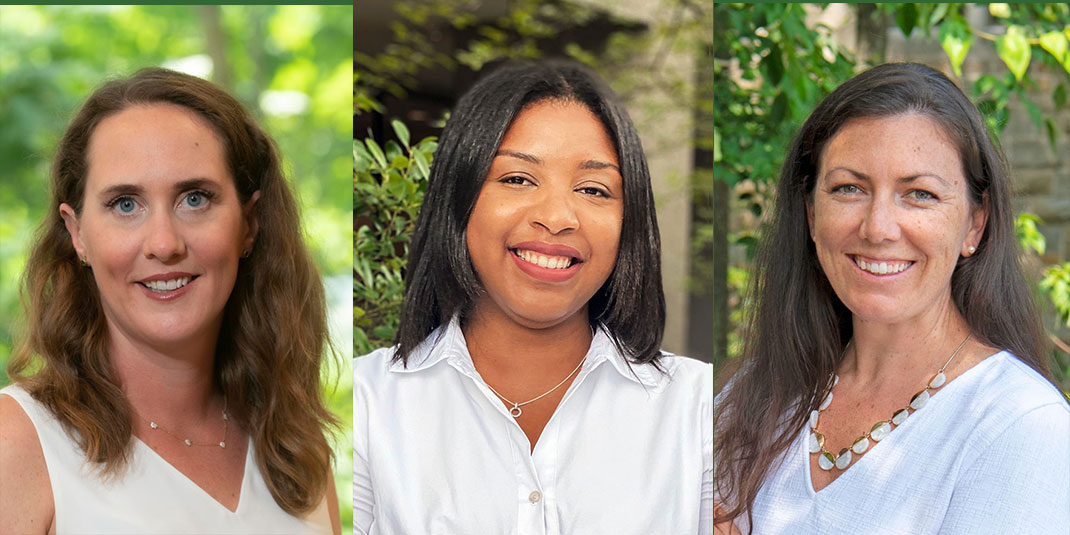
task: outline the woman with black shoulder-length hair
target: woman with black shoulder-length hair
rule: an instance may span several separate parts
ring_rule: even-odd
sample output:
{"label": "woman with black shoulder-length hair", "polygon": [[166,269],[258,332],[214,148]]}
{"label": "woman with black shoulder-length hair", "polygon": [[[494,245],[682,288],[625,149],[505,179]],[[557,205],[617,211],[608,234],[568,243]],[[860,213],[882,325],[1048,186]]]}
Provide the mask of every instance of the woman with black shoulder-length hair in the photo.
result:
{"label": "woman with black shoulder-length hair", "polygon": [[1016,533],[1063,534],[1070,532],[1070,404],[1053,382],[1041,325],[1023,274],[1014,232],[1010,182],[1002,156],[977,109],[945,74],[920,64],[886,64],[854,76],[824,99],[795,136],[781,173],[772,221],[766,227],[753,278],[754,305],[746,332],[743,363],[715,401],[716,534],[860,533],[967,535]]}
{"label": "woman with black shoulder-length hair", "polygon": [[52,172],[51,204],[34,242],[22,281],[27,327],[7,367],[14,384],[0,391],[0,532],[25,534],[66,533],[149,534],[205,533],[250,534],[340,533],[340,524],[331,468],[332,453],[325,433],[336,423],[321,397],[321,366],[328,344],[323,285],[301,237],[297,206],[282,173],[275,144],[236,99],[206,80],[164,69],[150,68],[103,85],[89,96],[61,138]]}
{"label": "woman with black shoulder-length hair", "polygon": [[483,78],[459,100],[442,134],[408,259],[406,297],[396,344],[355,360],[354,520],[356,533],[676,533],[707,534],[712,528],[712,366],[661,352],[665,310],[660,271],[660,245],[649,173],[639,138],[625,111],[607,87],[589,70],[569,62],[506,64]]}

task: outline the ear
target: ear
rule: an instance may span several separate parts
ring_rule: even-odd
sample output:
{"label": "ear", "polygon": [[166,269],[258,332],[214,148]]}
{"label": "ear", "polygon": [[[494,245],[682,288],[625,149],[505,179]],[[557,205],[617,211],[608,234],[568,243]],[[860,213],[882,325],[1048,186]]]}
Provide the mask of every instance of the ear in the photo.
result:
{"label": "ear", "polygon": [[242,249],[245,250],[252,250],[254,244],[259,230],[258,212],[255,206],[261,194],[260,190],[256,190],[243,207],[243,217],[245,222],[246,228]]}
{"label": "ear", "polygon": [[983,237],[988,215],[988,195],[986,191],[982,199],[981,206],[974,207],[969,217],[969,227],[964,244],[960,253],[963,256],[970,256],[975,253],[969,251],[969,247],[978,247]]}
{"label": "ear", "polygon": [[79,259],[89,262],[88,255],[80,233],[80,225],[77,215],[72,207],[66,203],[61,203],[59,210],[61,218],[63,219],[66,228],[71,237],[73,246]]}

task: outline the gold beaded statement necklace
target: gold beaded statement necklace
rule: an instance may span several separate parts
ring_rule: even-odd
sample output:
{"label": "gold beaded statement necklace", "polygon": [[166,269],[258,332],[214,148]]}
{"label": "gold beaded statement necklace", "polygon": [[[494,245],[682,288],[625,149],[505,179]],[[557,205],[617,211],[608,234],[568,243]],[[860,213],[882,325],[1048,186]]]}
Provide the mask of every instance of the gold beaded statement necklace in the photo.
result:
{"label": "gold beaded statement necklace", "polygon": [[837,456],[824,448],[825,438],[818,430],[820,415],[831,404],[833,397],[832,390],[840,379],[835,373],[830,379],[831,385],[828,392],[817,410],[812,410],[809,419],[810,434],[808,444],[810,454],[819,454],[818,465],[822,470],[828,471],[834,467],[842,471],[852,464],[853,454],[862,455],[869,449],[870,441],[877,442],[883,439],[897,426],[901,425],[912,412],[923,408],[931,397],[931,393],[945,384],[946,380],[945,370],[972,335],[971,332],[957,347],[947,361],[930,380],[923,390],[913,396],[907,406],[895,412],[890,419],[877,422],[869,432],[857,438],[850,447],[841,449]]}
{"label": "gold beaded statement necklace", "polygon": [[149,427],[153,430],[161,430],[184,443],[186,447],[199,446],[216,446],[226,449],[226,442],[229,419],[227,411],[227,400],[224,395],[223,403],[222,418],[224,424],[223,437],[218,443],[198,443],[194,442],[189,438],[180,437],[158,424],[153,420],[142,417],[142,419],[149,423]]}

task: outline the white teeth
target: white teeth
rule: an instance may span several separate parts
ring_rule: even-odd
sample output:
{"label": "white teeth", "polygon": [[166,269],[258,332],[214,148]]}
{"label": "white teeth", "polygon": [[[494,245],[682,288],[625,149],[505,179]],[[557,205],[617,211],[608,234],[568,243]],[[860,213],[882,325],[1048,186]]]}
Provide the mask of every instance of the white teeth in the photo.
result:
{"label": "white teeth", "polygon": [[163,281],[163,280],[149,281],[142,283],[151,290],[157,292],[161,292],[172,291],[185,286],[190,282],[191,278],[189,277],[181,277],[181,278]]}
{"label": "white teeth", "polygon": [[572,259],[570,257],[550,256],[540,254],[532,251],[517,249],[515,254],[525,261],[545,268],[554,269],[564,269],[570,267]]}
{"label": "white teeth", "polygon": [[880,275],[898,273],[904,270],[914,262],[896,263],[890,264],[886,262],[878,262],[869,263],[863,260],[855,258],[855,262],[860,268],[868,272]]}

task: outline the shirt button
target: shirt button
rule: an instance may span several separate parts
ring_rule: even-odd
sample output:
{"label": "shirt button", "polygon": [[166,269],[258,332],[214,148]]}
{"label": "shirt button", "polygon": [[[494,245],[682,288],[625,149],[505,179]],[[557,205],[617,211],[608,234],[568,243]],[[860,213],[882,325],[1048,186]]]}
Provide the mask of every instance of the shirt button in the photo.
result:
{"label": "shirt button", "polygon": [[529,502],[533,504],[534,504],[538,503],[541,499],[541,493],[538,491],[532,491],[529,496]]}

